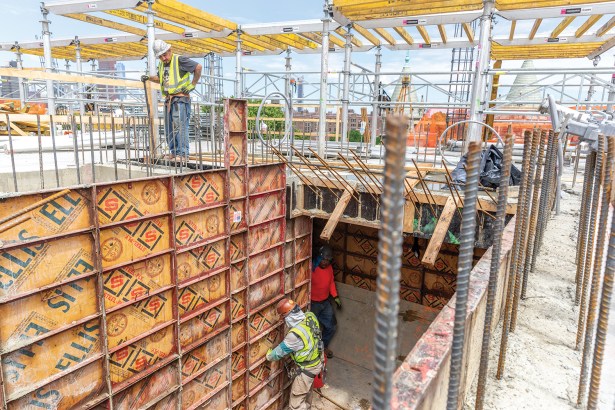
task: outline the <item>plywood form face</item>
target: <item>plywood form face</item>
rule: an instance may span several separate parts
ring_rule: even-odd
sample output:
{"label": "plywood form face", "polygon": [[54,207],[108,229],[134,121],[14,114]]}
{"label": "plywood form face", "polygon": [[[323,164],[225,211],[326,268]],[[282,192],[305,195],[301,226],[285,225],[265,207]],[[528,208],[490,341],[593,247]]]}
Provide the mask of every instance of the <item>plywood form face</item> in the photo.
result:
{"label": "plywood form face", "polygon": [[249,371],[248,378],[248,388],[249,392],[253,392],[259,388],[264,384],[268,382],[281,366],[281,362],[277,361],[273,362],[266,361],[261,364],[256,366]]}
{"label": "plywood form face", "polygon": [[[295,231],[305,233],[311,230],[310,218],[303,218],[287,235],[285,218],[285,166],[278,164],[246,167],[246,101],[233,101],[234,125],[226,124],[226,169],[100,185],[81,189],[3,199],[0,218],[17,217],[17,226],[1,233],[0,278],[5,285],[0,291],[0,314],[4,310],[0,341],[1,357],[17,364],[25,352],[34,352],[23,373],[12,373],[11,365],[4,366],[4,380],[10,408],[24,408],[42,403],[48,408],[99,407],[132,408],[175,409],[180,401],[184,408],[230,409],[231,394],[249,408],[247,363],[262,367],[251,374],[268,386],[277,383],[271,367],[262,363],[265,351],[283,338],[274,302],[286,291],[292,292],[294,284],[285,285],[283,241],[289,239],[289,266],[294,276],[295,249],[306,255],[306,240],[296,243]],[[253,405],[271,393],[257,386]],[[36,204],[21,217],[17,214],[31,204]],[[50,367],[49,355],[60,364]],[[58,395],[47,396],[48,389],[57,390]],[[37,349],[46,348],[45,361]],[[237,381],[237,388],[231,383],[231,371]],[[183,352],[181,361],[177,352],[181,345]]]}
{"label": "plywood form face", "polygon": [[248,410],[258,410],[264,408],[267,404],[275,399],[277,395],[281,392],[282,384],[282,377],[279,375],[273,378],[270,382],[265,384],[254,392],[251,392],[251,396],[248,400]]}

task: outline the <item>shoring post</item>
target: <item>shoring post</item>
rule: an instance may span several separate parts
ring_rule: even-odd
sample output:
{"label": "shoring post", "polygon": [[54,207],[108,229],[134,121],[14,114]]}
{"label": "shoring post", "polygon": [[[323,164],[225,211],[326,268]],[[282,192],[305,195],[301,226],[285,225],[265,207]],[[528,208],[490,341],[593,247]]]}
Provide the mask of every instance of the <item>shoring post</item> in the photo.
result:
{"label": "shoring post", "polygon": [[[53,72],[53,64],[51,44],[51,33],[49,27],[50,21],[47,19],[49,12],[45,7],[44,3],[41,1],[41,12],[43,17],[41,21],[42,27],[43,46],[44,52],[44,63],[46,72]],[[47,93],[48,115],[55,115],[55,99],[54,80],[46,80]]]}
{"label": "shoring post", "polygon": [[[75,46],[75,52],[76,68],[79,75],[83,75],[83,69],[81,53],[81,47],[79,38],[76,35],[73,42]],[[84,87],[83,83],[77,83],[78,91],[77,95],[79,99],[79,112],[82,117],[85,113],[84,94]]]}
{"label": "shoring post", "polygon": [[326,149],[326,135],[327,131],[326,120],[326,113],[328,98],[328,75],[329,43],[331,16],[330,4],[328,0],[325,0],[324,5],[324,15],[322,20],[323,24],[321,50],[321,67],[319,113],[319,121],[318,142],[317,149],[318,155],[324,158]]}
{"label": "shoring post", "polygon": [[[491,40],[491,35],[493,20],[493,13],[495,4],[495,0],[483,0],[483,13],[480,19],[480,33],[477,48],[478,53],[475,72],[470,97],[470,106],[469,119],[480,122],[483,122],[483,109],[482,105],[486,98],[487,87],[486,86],[490,58]],[[482,133],[480,131],[479,124],[475,123],[471,123],[467,130],[465,147],[467,149],[469,141],[480,141]]]}
{"label": "shoring post", "polygon": [[236,61],[235,84],[235,98],[241,98],[243,93],[242,74],[242,41],[241,37],[242,33],[240,27],[237,30],[236,49],[235,56]]}
{"label": "shoring post", "polygon": [[[25,96],[24,82],[22,77],[18,77],[19,91],[19,95],[21,107],[25,107],[26,95]],[[16,55],[16,61],[17,69],[23,70],[23,64],[21,48],[16,41],[14,47]]]}
{"label": "shoring post", "polygon": [[341,139],[342,143],[349,141],[348,128],[349,91],[350,81],[351,56],[352,46],[352,42],[351,25],[348,24],[345,38],[343,78],[342,99],[342,114]]}
{"label": "shoring post", "polygon": [[156,75],[156,66],[157,66],[155,53],[154,52],[155,33],[154,16],[155,14],[152,7],[153,7],[154,0],[147,0],[148,7],[147,14],[147,49],[148,51],[147,56],[147,60],[148,74],[152,76]]}
{"label": "shoring post", "polygon": [[380,81],[381,59],[382,55],[381,50],[381,45],[376,47],[374,78],[374,89],[372,110],[371,123],[371,134],[370,147],[373,148],[376,146],[376,140],[378,132],[378,100],[380,93]]}

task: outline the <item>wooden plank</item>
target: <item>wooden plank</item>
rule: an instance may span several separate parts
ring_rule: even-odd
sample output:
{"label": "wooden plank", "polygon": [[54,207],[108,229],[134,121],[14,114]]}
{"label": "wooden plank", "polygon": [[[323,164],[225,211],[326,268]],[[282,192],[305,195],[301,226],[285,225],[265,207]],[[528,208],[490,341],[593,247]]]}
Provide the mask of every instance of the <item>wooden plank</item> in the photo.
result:
{"label": "wooden plank", "polygon": [[404,210],[403,233],[412,233],[414,230],[414,224],[415,206],[412,201],[407,199],[404,205]]}
{"label": "wooden plank", "polygon": [[347,186],[342,195],[323,230],[320,236],[320,238],[324,240],[329,241],[346,207],[351,200],[354,189],[354,186]]}
{"label": "wooden plank", "polygon": [[29,135],[20,128],[13,122],[11,122],[10,125],[12,129],[20,135],[23,136],[27,136]]}
{"label": "wooden plank", "polygon": [[51,73],[39,71],[28,70],[24,70],[13,68],[0,68],[0,76],[23,78],[37,80],[51,80],[67,82],[77,82],[87,84],[94,84],[142,89],[143,85],[140,81],[130,80],[124,80],[108,78],[102,78],[91,76],[80,76],[65,74]]}
{"label": "wooden plank", "polygon": [[423,263],[433,266],[435,262],[453,217],[456,210],[456,206],[452,196],[449,196],[444,207],[432,236],[429,242],[422,260]]}

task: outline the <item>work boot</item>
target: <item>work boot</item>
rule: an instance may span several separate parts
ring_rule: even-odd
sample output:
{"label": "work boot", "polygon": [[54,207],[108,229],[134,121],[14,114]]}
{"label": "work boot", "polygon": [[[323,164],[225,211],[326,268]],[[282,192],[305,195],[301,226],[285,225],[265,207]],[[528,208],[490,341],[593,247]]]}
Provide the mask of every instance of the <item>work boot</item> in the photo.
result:
{"label": "work boot", "polygon": [[334,357],[334,355],[332,351],[330,349],[326,348],[325,349],[325,353],[326,357],[330,359]]}

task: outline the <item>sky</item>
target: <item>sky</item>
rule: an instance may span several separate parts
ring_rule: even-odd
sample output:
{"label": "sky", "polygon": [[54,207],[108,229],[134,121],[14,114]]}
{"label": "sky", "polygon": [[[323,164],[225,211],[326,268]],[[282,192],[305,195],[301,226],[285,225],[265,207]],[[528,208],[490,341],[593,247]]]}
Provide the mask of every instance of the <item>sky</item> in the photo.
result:
{"label": "sky", "polygon": [[[322,15],[322,0],[269,0],[265,1],[243,0],[214,1],[210,0],[184,0],[184,2],[240,24],[309,19],[319,19]],[[1,0],[3,13],[0,28],[0,42],[26,41],[40,38],[41,28],[40,2],[33,0]],[[76,35],[101,35],[114,34],[113,30],[84,23],[55,15],[50,15],[52,38],[70,38]],[[410,51],[411,67],[416,71],[450,71],[451,53],[450,49]],[[284,54],[277,56],[251,56],[242,58],[244,67],[257,71],[284,71]],[[305,55],[293,54],[293,71],[320,71],[320,59],[318,55]],[[566,59],[564,60],[540,60],[535,62],[535,66],[540,68],[553,67],[592,67],[592,63],[587,59]],[[400,71],[406,55],[405,51],[391,52],[383,49],[383,58],[382,71]],[[353,62],[373,70],[375,58],[375,49],[364,53],[353,53]],[[510,23],[499,18],[494,27],[493,36],[508,35]],[[343,53],[335,53],[330,56],[329,70],[341,70],[343,65]],[[545,19],[536,37],[548,35],[557,23],[554,19]],[[234,58],[223,58],[224,74],[232,79],[235,68]],[[136,72],[128,76],[137,76],[136,71],[142,71],[146,68],[144,61],[126,62],[126,70]],[[561,36],[572,34],[587,17],[579,17]],[[6,66],[14,57],[14,53],[0,52],[0,66]],[[607,53],[600,62],[600,67],[613,67],[613,53]],[[24,56],[24,66],[40,66],[39,57]],[[528,32],[532,21],[522,21],[517,24],[517,32]],[[502,68],[516,68],[521,66],[522,61],[507,61]],[[430,27],[431,38],[439,39],[436,27]],[[600,27],[609,16],[598,22],[593,29]],[[416,38],[421,37],[413,31],[409,33]],[[64,65],[63,61],[58,63]]]}

